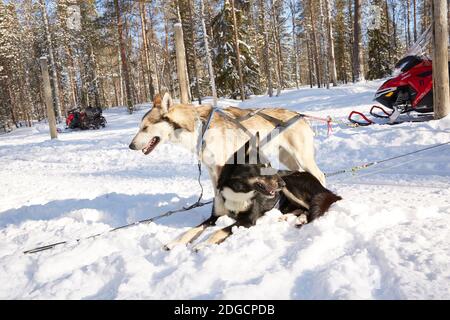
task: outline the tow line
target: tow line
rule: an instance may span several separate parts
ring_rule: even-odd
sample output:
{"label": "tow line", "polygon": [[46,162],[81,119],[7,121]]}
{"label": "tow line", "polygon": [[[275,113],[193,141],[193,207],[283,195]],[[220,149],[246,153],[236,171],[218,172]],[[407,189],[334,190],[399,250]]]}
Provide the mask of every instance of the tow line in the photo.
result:
{"label": "tow line", "polygon": [[447,142],[420,149],[407,153],[392,157],[381,160],[369,162],[364,164],[351,167],[351,168],[339,170],[334,172],[329,173],[325,173],[325,177],[330,177],[342,174],[349,173],[355,173],[363,169],[369,168],[369,167],[383,163],[401,158],[429,150],[440,147],[450,144],[450,141],[447,141]]}

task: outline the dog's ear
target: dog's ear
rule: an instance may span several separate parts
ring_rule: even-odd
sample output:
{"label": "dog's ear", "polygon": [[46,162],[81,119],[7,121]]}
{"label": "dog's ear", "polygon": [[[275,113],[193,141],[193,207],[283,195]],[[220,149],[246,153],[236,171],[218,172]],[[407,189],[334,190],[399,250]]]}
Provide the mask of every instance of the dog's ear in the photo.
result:
{"label": "dog's ear", "polygon": [[161,108],[163,113],[167,113],[172,105],[173,105],[173,102],[171,97],[169,93],[167,91],[164,95],[163,99],[161,103]]}
{"label": "dog's ear", "polygon": [[153,101],[153,107],[157,108],[161,108],[161,96],[159,93],[155,95]]}

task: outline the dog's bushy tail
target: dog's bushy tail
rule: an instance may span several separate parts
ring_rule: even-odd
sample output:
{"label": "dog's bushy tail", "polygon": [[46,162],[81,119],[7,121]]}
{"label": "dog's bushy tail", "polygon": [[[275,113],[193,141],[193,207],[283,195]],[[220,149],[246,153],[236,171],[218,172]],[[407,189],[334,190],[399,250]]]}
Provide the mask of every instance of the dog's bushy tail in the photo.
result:
{"label": "dog's bushy tail", "polygon": [[312,198],[309,213],[308,222],[310,222],[317,218],[321,216],[326,212],[327,212],[330,207],[333,203],[342,199],[343,198],[331,192],[322,192],[318,194],[317,194]]}

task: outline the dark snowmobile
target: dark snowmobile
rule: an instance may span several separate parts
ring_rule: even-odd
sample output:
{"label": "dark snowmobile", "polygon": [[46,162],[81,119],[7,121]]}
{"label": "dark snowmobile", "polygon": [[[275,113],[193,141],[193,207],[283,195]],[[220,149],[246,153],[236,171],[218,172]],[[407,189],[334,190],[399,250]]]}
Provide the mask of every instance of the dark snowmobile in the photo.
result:
{"label": "dark snowmobile", "polygon": [[98,129],[101,127],[105,127],[107,122],[105,118],[102,115],[102,109],[98,107],[95,108],[91,107],[87,107],[83,112],[78,109],[73,109],[68,112],[68,116],[66,120],[66,124],[67,128],[74,129],[79,128],[83,130],[92,129]]}

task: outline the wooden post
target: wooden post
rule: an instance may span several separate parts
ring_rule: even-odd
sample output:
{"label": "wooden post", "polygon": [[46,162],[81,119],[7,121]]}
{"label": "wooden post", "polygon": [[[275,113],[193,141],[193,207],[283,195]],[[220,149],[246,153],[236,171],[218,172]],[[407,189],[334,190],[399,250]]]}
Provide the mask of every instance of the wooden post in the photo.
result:
{"label": "wooden post", "polygon": [[434,115],[435,119],[439,119],[444,117],[450,113],[450,97],[449,82],[448,59],[448,43],[447,4],[447,0],[432,0],[433,42],[433,93]]}
{"label": "wooden post", "polygon": [[57,138],[56,119],[55,114],[53,108],[52,94],[51,90],[50,79],[48,70],[47,57],[40,57],[40,63],[43,81],[44,96],[45,102],[47,109],[47,114],[48,120],[51,139]]}
{"label": "wooden post", "polygon": [[174,25],[175,33],[175,45],[176,51],[177,71],[179,83],[180,91],[180,102],[184,104],[190,103],[189,94],[189,80],[187,76],[187,67],[186,62],[185,49],[183,37],[183,32],[181,23],[177,23]]}
{"label": "wooden post", "polygon": [[48,51],[50,60],[52,76],[53,86],[54,88],[55,106],[57,113],[58,118],[58,122],[62,122],[62,117],[60,97],[59,88],[59,84],[56,65],[53,49],[53,44],[49,26],[48,16],[46,6],[44,0],[40,0],[40,4],[42,12],[44,24],[46,38],[48,47]]}

